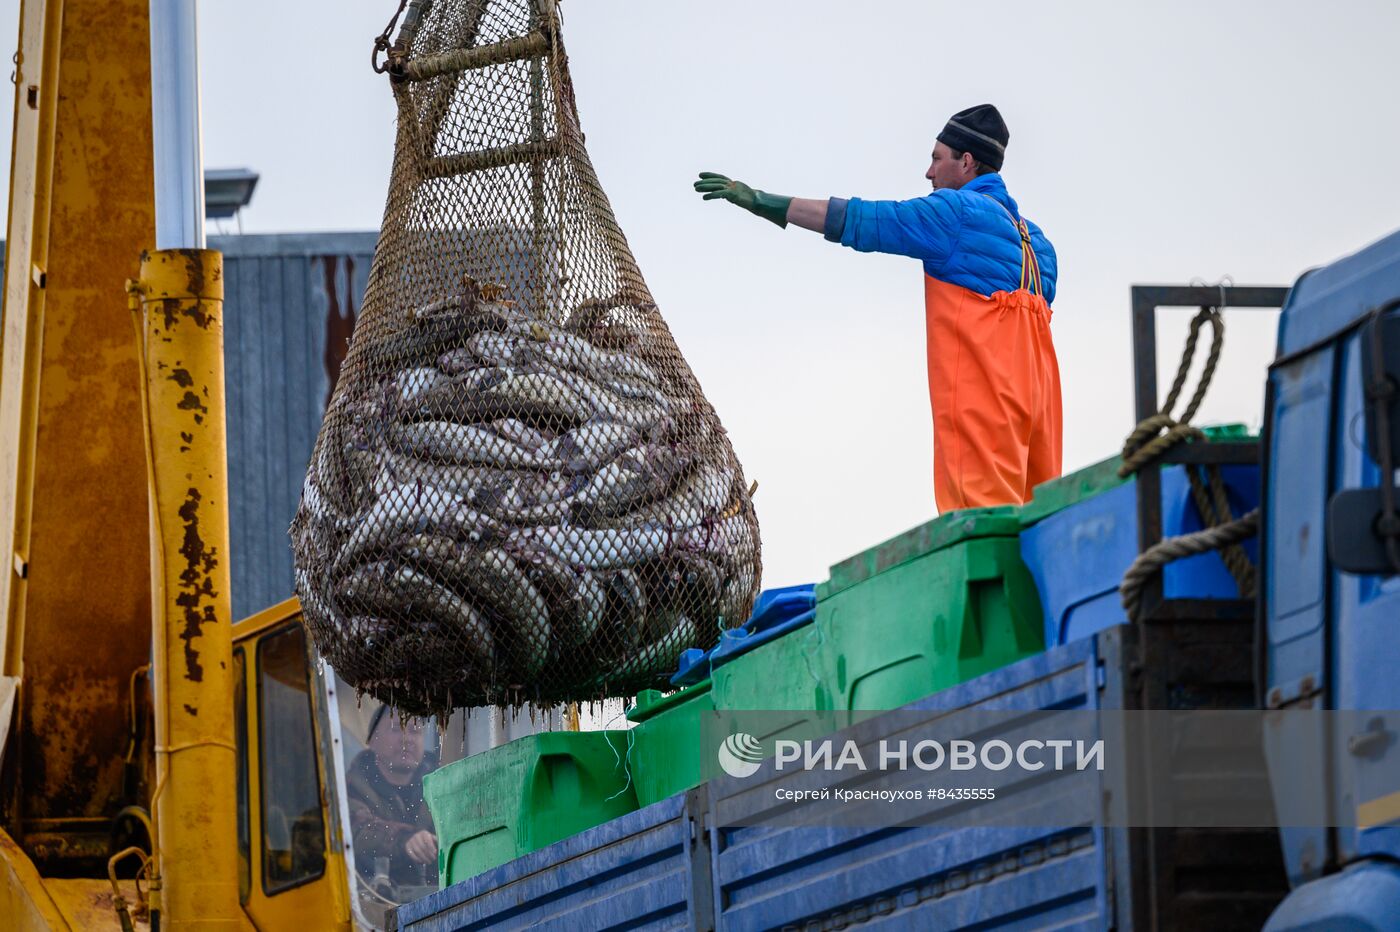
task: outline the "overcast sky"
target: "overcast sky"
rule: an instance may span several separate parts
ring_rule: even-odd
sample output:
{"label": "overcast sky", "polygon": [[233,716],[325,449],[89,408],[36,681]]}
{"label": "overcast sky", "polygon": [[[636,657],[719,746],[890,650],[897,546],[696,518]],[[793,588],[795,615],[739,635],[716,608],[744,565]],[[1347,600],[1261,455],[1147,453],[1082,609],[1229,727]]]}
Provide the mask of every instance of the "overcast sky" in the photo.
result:
{"label": "overcast sky", "polygon": [[[1400,129],[1391,100],[1400,80],[1400,3],[1180,2],[1153,5],[1110,2],[1002,3],[993,8],[920,0],[790,3],[563,0],[565,36],[591,158],[666,320],[724,423],[757,493],[768,587],[824,579],[829,565],[934,516],[920,265],[913,260],[853,253],[792,226],[784,231],[727,205],[700,202],[689,186],[697,170],[722,171],[769,191],[804,196],[917,197],[929,191],[923,173],[934,137],[952,112],[984,101],[997,104],[1012,131],[1003,173],[1012,194],[1055,243],[1061,266],[1053,327],[1064,381],[1066,470],[1111,456],[1132,424],[1129,286],[1231,278],[1239,284],[1290,284],[1306,269],[1345,255],[1400,227]],[[245,232],[377,229],[381,218],[393,144],[393,111],[386,81],[368,68],[370,45],[397,5],[393,0],[206,0],[199,8],[206,167],[251,167],[263,177],[242,222]],[[1198,422],[1261,421],[1263,371],[1273,353],[1274,313],[1227,312],[1226,359]],[[1161,325],[1163,381],[1169,384],[1190,312],[1180,310]],[[2,0],[0,14],[17,22],[16,0]]]}

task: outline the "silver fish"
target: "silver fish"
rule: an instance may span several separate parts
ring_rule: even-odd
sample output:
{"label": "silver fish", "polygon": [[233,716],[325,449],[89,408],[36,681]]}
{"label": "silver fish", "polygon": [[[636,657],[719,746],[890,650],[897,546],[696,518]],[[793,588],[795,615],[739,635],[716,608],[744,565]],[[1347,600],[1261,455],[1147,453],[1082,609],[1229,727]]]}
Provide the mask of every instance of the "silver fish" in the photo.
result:
{"label": "silver fish", "polygon": [[[492,422],[490,426],[498,434],[532,451],[537,451],[549,441],[545,433],[516,418],[503,418]],[[559,458],[544,454],[543,459],[548,461]]]}
{"label": "silver fish", "polygon": [[726,582],[722,591],[719,602],[720,627],[730,628],[742,625],[747,619],[751,610],[755,592],[756,572],[752,563],[740,564]]}
{"label": "silver fish", "polygon": [[572,648],[584,643],[596,632],[606,610],[607,589],[597,575],[588,571],[577,571],[542,547],[518,553],[518,561],[550,605],[550,616],[554,623],[552,629],[560,648]]}
{"label": "silver fish", "polygon": [[538,357],[572,369],[585,369],[599,374],[610,373],[629,376],[654,385],[660,385],[656,373],[643,362],[626,353],[609,353],[576,334],[552,324],[532,322],[510,324],[506,329],[508,333],[533,342],[529,349]]}
{"label": "silver fish", "polygon": [[520,351],[518,340],[508,335],[489,331],[476,334],[467,341],[467,348],[479,363],[500,366],[509,365],[521,362],[526,355]]}
{"label": "silver fish", "polygon": [[466,346],[447,351],[437,358],[437,368],[447,375],[452,376],[462,374],[480,367],[474,354]]}
{"label": "silver fish", "polygon": [[451,313],[423,315],[412,315],[405,324],[396,328],[385,328],[375,335],[375,340],[353,345],[347,362],[364,365],[378,371],[396,371],[407,367],[431,365],[446,352],[463,346],[473,334],[483,331],[500,331],[510,322],[497,305],[484,305],[480,307],[463,308]]}
{"label": "silver fish", "polygon": [[730,506],[734,489],[734,470],[727,466],[703,463],[688,474],[665,499],[645,506],[618,519],[617,523],[625,526],[648,523],[659,524],[680,529],[692,528],[721,514]]}
{"label": "silver fish", "polygon": [[550,620],[547,602],[511,555],[501,548],[479,549],[469,548],[463,551],[454,564],[454,577],[499,613],[514,629],[517,636],[515,653],[524,661],[524,674],[531,677],[537,674],[547,661],[550,642]]}
{"label": "silver fish", "polygon": [[[685,452],[664,444],[648,444],[628,451],[600,468],[579,498],[578,518],[594,526],[615,515],[625,514],[644,503],[664,495],[676,476],[689,465],[690,457]],[[633,526],[643,526],[660,522],[643,522]]]}
{"label": "silver fish", "polygon": [[547,366],[543,372],[579,397],[580,410],[585,413],[581,420],[593,415],[600,415],[640,430],[648,430],[667,417],[667,407],[660,404],[629,400],[582,376],[554,366]]}
{"label": "silver fish", "polygon": [[558,525],[518,529],[510,535],[511,544],[526,550],[537,547],[544,548],[573,567],[595,570],[628,567],[663,554],[675,543],[675,535],[664,527],[647,525],[631,528],[586,529],[570,525]]}
{"label": "silver fish", "polygon": [[679,545],[682,549],[710,555],[716,558],[732,558],[738,555],[753,553],[755,549],[753,532],[749,517],[741,511],[717,522],[705,523],[679,533]]}
{"label": "silver fish", "polygon": [[532,451],[486,428],[447,421],[426,421],[395,425],[393,437],[394,446],[413,455],[442,462],[459,464],[478,463],[504,467],[529,467],[537,465],[539,461]]}
{"label": "silver fish", "polygon": [[445,528],[452,532],[479,539],[483,532],[493,527],[494,522],[470,508],[461,496],[418,483],[408,483],[395,487],[379,497],[372,507],[356,519],[355,529],[336,558],[336,570],[343,570],[374,549],[389,546],[399,537],[433,528]]}
{"label": "silver fish", "polygon": [[471,501],[478,490],[500,484],[515,475],[512,471],[481,465],[445,464],[387,451],[381,459],[380,468],[374,487],[375,495],[382,495],[396,486],[419,483],[460,495]]}
{"label": "silver fish", "polygon": [[465,587],[512,625],[522,630],[522,635],[547,641],[549,628],[548,607],[543,597],[512,556],[499,548],[466,546],[440,534],[423,533],[402,538],[396,548],[399,553],[438,580]]}
{"label": "silver fish", "polygon": [[418,367],[401,370],[393,377],[393,384],[396,391],[396,400],[400,408],[412,407],[430,395],[435,386],[448,379],[435,365],[428,367]]}
{"label": "silver fish", "polygon": [[641,438],[635,429],[623,424],[607,420],[595,419],[560,435],[539,450],[540,459],[562,463],[566,471],[578,473],[593,471],[601,464],[610,460],[639,442]]}
{"label": "silver fish", "polygon": [[694,607],[697,615],[703,614],[699,607],[717,605],[722,591],[723,573],[715,563],[700,555],[681,551],[676,553],[667,566],[667,574],[669,579],[681,593],[681,600]]}
{"label": "silver fish", "polygon": [[362,567],[347,578],[342,585],[340,596],[346,604],[393,616],[425,616],[465,635],[462,639],[483,661],[491,661],[495,639],[485,618],[468,602],[423,572],[407,565],[393,566],[385,560]]}
{"label": "silver fish", "polygon": [[576,423],[587,419],[595,412],[587,397],[563,379],[561,371],[514,374],[479,393],[481,403],[497,403],[502,411],[527,412],[540,417],[548,417]]}

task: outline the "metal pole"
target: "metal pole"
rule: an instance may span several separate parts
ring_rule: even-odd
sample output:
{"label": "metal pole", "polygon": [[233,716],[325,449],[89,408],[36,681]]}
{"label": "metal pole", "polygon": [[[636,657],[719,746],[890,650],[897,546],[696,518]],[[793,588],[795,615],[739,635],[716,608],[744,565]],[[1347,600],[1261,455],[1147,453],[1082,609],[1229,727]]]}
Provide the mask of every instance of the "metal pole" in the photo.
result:
{"label": "metal pole", "polygon": [[196,0],[150,0],[152,111],[157,249],[204,248],[204,194],[197,41]]}
{"label": "metal pole", "polygon": [[163,927],[172,929],[231,930],[248,927],[239,905],[236,799],[236,758],[233,703],[226,427],[224,405],[222,256],[216,251],[185,249],[153,252],[142,257],[139,280],[130,284],[131,305],[139,324],[152,525],[153,684],[158,788],[153,795]]}

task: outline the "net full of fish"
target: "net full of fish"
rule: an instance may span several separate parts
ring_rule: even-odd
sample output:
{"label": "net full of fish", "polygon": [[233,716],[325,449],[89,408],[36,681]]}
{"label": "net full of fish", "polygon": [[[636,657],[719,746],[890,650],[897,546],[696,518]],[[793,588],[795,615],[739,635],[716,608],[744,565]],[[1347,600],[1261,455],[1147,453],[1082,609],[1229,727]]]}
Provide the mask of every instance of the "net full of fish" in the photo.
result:
{"label": "net full of fish", "polygon": [[291,530],[298,594],[318,650],[348,683],[414,715],[473,705],[584,701],[659,685],[685,648],[714,645],[721,628],[743,623],[759,586],[759,529],[740,463],[718,418],[663,320],[615,218],[585,149],[554,0],[408,0],[385,66],[397,110],[394,160],[380,238],[352,339],[338,373]]}
{"label": "net full of fish", "polygon": [[398,332],[381,379],[358,393],[337,393],[306,479],[294,536],[317,544],[319,574],[301,570],[297,587],[319,644],[339,670],[373,669],[356,684],[406,709],[426,712],[456,705],[595,698],[655,684],[687,647],[712,645],[721,628],[743,622],[757,586],[758,544],[743,476],[730,455],[712,411],[695,401],[692,388],[621,349],[603,348],[575,330],[539,319],[468,279],[450,306],[415,309]]}

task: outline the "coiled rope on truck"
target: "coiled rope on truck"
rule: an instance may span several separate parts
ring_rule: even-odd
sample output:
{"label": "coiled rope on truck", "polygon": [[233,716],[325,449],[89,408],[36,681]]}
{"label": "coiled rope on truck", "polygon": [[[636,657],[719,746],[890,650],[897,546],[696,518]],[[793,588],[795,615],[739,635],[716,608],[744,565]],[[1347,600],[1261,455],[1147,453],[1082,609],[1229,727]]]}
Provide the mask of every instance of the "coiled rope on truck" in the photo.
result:
{"label": "coiled rope on truck", "polygon": [[1120,592],[1126,615],[1133,622],[1138,621],[1141,604],[1142,591],[1148,581],[1167,564],[1179,559],[1231,547],[1238,549],[1239,543],[1257,534],[1260,510],[1255,508],[1240,518],[1196,532],[1165,539],[1142,553],[1126,571],[1120,584]]}
{"label": "coiled rope on truck", "polygon": [[[1203,307],[1192,321],[1180,364],[1166,401],[1158,413],[1140,422],[1125,440],[1119,476],[1124,478],[1155,462],[1178,444],[1205,440],[1205,433],[1189,423],[1200,407],[1214,375],[1223,346],[1224,322],[1220,310],[1225,306],[1223,282],[1219,307]],[[1253,534],[1257,524],[1257,509],[1251,524],[1248,517],[1233,519],[1220,466],[1212,464],[1205,467],[1207,479],[1203,481],[1197,468],[1186,466],[1192,497],[1206,530],[1165,540],[1140,555],[1120,582],[1120,594],[1130,621],[1137,621],[1142,589],[1148,580],[1168,562],[1219,548],[1224,563],[1234,579],[1242,599],[1255,595],[1255,568],[1239,543]],[[1196,388],[1179,421],[1172,413],[1184,387],[1196,351],[1201,330],[1208,322],[1212,329],[1212,343]]]}

